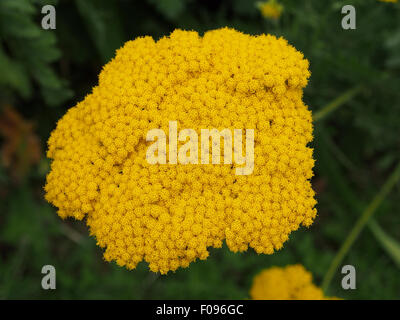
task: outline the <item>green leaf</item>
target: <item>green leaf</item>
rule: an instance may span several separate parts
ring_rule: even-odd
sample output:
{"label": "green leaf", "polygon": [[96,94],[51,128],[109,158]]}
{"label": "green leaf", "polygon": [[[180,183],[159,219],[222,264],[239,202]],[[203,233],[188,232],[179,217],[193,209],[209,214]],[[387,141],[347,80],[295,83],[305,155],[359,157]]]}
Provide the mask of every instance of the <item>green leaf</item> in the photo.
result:
{"label": "green leaf", "polygon": [[26,72],[26,71],[22,65],[6,56],[0,47],[0,70],[3,70],[0,74],[0,86],[7,86],[18,92],[22,97],[26,98],[31,95],[31,86],[29,81],[29,77]]}
{"label": "green leaf", "polygon": [[390,236],[376,223],[374,219],[370,219],[368,226],[371,231],[382,247],[388,254],[393,260],[400,269],[400,243]]}
{"label": "green leaf", "polygon": [[[32,89],[32,80],[36,80],[45,101],[48,105],[56,105],[62,103],[71,96],[71,92],[68,88],[66,82],[59,77],[50,63],[57,61],[61,57],[61,53],[56,44],[56,33],[40,29],[40,22],[36,21],[35,16],[40,16],[41,7],[45,1],[31,0],[2,0],[0,3],[0,37],[3,45],[0,49],[0,67],[2,71],[0,75],[0,86],[2,94],[7,100],[16,93],[27,99],[31,97]],[[55,4],[56,0],[47,2],[44,4]]]}
{"label": "green leaf", "polygon": [[43,87],[41,88],[41,92],[44,98],[46,103],[50,106],[55,106],[59,105],[69,99],[73,96],[73,91],[69,89],[66,88],[66,84],[64,80],[60,83],[64,86],[59,88]]}

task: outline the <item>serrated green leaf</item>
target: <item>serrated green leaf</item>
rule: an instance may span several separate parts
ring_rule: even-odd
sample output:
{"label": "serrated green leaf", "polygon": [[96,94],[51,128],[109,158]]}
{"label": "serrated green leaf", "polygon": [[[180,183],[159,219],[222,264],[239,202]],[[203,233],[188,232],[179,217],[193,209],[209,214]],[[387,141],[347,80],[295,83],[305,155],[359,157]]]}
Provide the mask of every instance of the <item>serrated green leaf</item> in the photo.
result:
{"label": "serrated green leaf", "polygon": [[43,31],[40,37],[36,40],[27,42],[24,47],[26,50],[34,53],[27,58],[33,63],[38,62],[51,62],[55,61],[60,58],[61,54],[60,50],[56,47],[56,38],[54,33]]}
{"label": "serrated green leaf", "polygon": [[39,25],[34,23],[31,19],[29,15],[20,14],[16,11],[3,11],[0,15],[1,20],[0,21],[1,31],[4,36],[9,36],[15,38],[31,39],[38,38],[42,30],[39,27]]}
{"label": "serrated green leaf", "polygon": [[53,88],[43,87],[41,88],[41,92],[44,98],[47,105],[52,106],[56,106],[64,102],[69,99],[73,96],[73,91],[69,89],[67,89],[63,81],[63,87],[57,88]]}
{"label": "serrated green leaf", "polygon": [[[43,30],[40,27],[40,22],[33,20],[35,14],[40,16],[42,1],[28,0],[14,1],[6,0],[0,2],[0,36],[7,50],[0,53],[0,64],[2,72],[0,75],[0,85],[4,86],[3,91],[7,90],[7,94],[3,96],[12,96],[12,92],[16,92],[26,99],[30,97],[32,85],[31,86],[32,76],[39,84],[39,88],[47,104],[52,105],[58,104],[63,102],[71,96],[71,91],[67,89],[66,82],[61,80],[50,64],[60,58],[61,53],[56,44],[56,33]],[[47,1],[43,4],[55,4],[57,1]]]}
{"label": "serrated green leaf", "polygon": [[0,70],[3,70],[0,74],[0,85],[8,86],[15,90],[25,98],[29,97],[31,93],[31,88],[29,80],[29,76],[27,75],[26,71],[22,65],[6,56],[2,49],[0,47]]}

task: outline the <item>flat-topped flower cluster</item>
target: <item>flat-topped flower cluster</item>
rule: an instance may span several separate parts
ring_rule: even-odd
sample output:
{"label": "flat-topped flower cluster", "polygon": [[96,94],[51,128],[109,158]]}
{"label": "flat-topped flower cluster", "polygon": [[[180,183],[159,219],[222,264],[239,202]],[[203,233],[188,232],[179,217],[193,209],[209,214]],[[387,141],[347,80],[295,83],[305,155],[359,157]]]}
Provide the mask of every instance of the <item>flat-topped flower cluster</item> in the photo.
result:
{"label": "flat-topped flower cluster", "polygon": [[[209,247],[221,247],[224,240],[231,251],[244,251],[251,247],[258,253],[271,254],[282,247],[290,233],[301,225],[310,226],[316,214],[314,195],[310,182],[314,162],[311,149],[307,145],[313,138],[311,113],[302,100],[302,90],[309,76],[308,65],[302,54],[284,40],[270,35],[252,36],[227,28],[207,32],[201,37],[197,32],[176,30],[168,37],[155,41],[150,37],[142,37],[126,43],[100,73],[99,83],[85,99],[69,110],[58,123],[48,142],[48,157],[52,159],[51,170],[47,177],[46,199],[57,207],[60,217],[86,218],[91,234],[96,237],[98,245],[105,248],[104,256],[107,261],[115,260],[119,265],[132,269],[142,260],[148,261],[151,271],[164,273],[187,266],[198,258],[207,259]],[[248,175],[235,175],[236,164],[207,164],[203,165],[183,164],[149,164],[146,160],[146,151],[151,142],[145,141],[148,130],[159,128],[168,133],[169,120],[177,121],[179,128],[193,128],[199,136],[201,128],[255,129],[254,144],[254,171]]]}

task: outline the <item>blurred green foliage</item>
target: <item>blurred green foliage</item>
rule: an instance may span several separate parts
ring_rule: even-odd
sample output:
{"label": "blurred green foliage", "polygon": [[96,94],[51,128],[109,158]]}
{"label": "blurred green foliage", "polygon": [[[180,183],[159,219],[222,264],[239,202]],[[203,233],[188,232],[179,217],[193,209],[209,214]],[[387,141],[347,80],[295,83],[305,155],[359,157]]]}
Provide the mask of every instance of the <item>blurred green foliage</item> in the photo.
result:
{"label": "blurred green foliage", "polygon": [[[40,137],[44,151],[45,143],[60,117],[86,95],[96,83],[101,68],[124,42],[137,36],[150,35],[157,39],[177,28],[192,29],[201,33],[207,30],[227,26],[250,34],[269,33],[284,37],[309,59],[312,75],[303,97],[314,113],[348,90],[361,85],[361,92],[315,124],[314,154],[316,164],[313,182],[318,201],[318,218],[309,229],[302,228],[293,233],[283,249],[274,255],[258,255],[251,251],[235,254],[226,249],[212,250],[209,258],[165,276],[150,273],[144,262],[135,270],[129,271],[103,261],[101,252],[83,222],[63,221],[56,215],[56,210],[43,200],[43,184],[50,165],[42,150],[42,157],[21,179],[15,180],[12,174],[13,166],[6,163],[2,155],[0,166],[0,299],[69,299],[176,299],[247,298],[253,276],[268,266],[301,263],[315,275],[315,281],[319,286],[333,258],[365,207],[379,190],[400,158],[400,4],[384,3],[373,0],[352,0],[357,12],[357,30],[341,29],[341,8],[346,1],[309,1],[281,0],[285,10],[277,22],[262,18],[253,0],[209,1],[179,0],[116,1],[104,0],[0,0],[0,115],[5,105],[10,105],[26,119],[37,124],[31,133]],[[379,208],[371,227],[364,230],[342,263],[354,265],[357,271],[357,289],[345,291],[340,287],[341,273],[337,271],[328,294],[349,299],[400,299],[400,271],[398,261],[398,244],[400,240],[400,187],[398,183]],[[41,6],[54,3],[57,11],[57,30],[41,30]],[[57,290],[41,290],[41,267],[47,264],[55,265],[57,272]],[[30,148],[23,148],[25,154],[17,153],[15,157],[29,157]],[[9,141],[0,133],[0,147]]]}
{"label": "blurred green foliage", "polygon": [[71,97],[71,91],[67,89],[64,79],[61,79],[55,72],[51,64],[60,59],[61,53],[56,44],[56,34],[44,31],[34,18],[38,14],[38,9],[45,4],[55,3],[55,1],[3,0],[0,3],[0,36],[2,41],[0,48],[0,64],[1,68],[0,83],[3,91],[0,97],[9,98],[14,93],[16,93],[26,100],[31,99],[35,91],[34,86],[38,86],[41,92],[42,98],[47,105],[59,105]]}

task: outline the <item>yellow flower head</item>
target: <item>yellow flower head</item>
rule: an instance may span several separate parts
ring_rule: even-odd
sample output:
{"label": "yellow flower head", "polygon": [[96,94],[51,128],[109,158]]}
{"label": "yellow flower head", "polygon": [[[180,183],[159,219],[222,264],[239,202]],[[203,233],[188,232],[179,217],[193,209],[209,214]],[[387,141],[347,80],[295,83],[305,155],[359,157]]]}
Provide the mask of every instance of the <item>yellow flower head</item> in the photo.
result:
{"label": "yellow flower head", "polygon": [[[100,73],[99,83],[86,98],[68,111],[58,123],[48,142],[48,157],[52,159],[51,170],[47,177],[46,199],[57,207],[59,217],[85,218],[91,234],[96,237],[98,245],[105,248],[104,256],[107,261],[115,260],[119,265],[132,269],[142,260],[148,261],[151,271],[164,273],[188,265],[197,258],[207,259],[209,247],[221,247],[224,239],[232,252],[244,251],[251,247],[258,253],[271,254],[282,247],[290,233],[301,225],[310,226],[316,214],[314,195],[310,182],[314,162],[311,148],[306,146],[312,139],[312,115],[302,100],[302,92],[309,76],[308,61],[284,39],[268,35],[252,36],[227,28],[206,32],[202,38],[197,32],[176,30],[168,37],[155,41],[150,37],[142,37],[126,43]],[[161,128],[168,134],[169,121],[177,121],[178,129],[193,128],[199,134],[201,128],[254,129],[254,170],[251,175],[235,175],[236,164],[149,164],[146,160],[146,150],[151,143],[146,141],[146,134],[150,129]]]}
{"label": "yellow flower head", "polygon": [[261,2],[257,4],[262,15],[266,18],[274,19],[278,19],[281,15],[283,11],[283,6],[275,0],[269,0],[265,2]]}
{"label": "yellow flower head", "polygon": [[378,0],[382,2],[387,2],[396,3],[399,1],[397,0]]}
{"label": "yellow flower head", "polygon": [[312,274],[306,270],[302,265],[292,265],[281,268],[279,267],[273,267],[262,271],[262,272],[255,276],[250,293],[251,298],[255,300],[324,300],[337,299],[325,297],[321,289],[316,286],[312,283]]}

